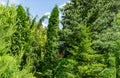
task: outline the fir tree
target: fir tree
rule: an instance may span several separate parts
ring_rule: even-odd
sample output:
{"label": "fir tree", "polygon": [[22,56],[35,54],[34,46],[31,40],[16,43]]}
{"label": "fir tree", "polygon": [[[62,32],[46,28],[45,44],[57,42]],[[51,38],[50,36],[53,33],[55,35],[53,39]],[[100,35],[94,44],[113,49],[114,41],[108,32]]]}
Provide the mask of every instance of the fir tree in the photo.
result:
{"label": "fir tree", "polygon": [[[66,4],[62,9],[63,15],[63,22],[62,20],[63,26],[63,39],[65,47],[65,57],[69,58],[73,56],[74,55],[78,55],[79,52],[79,59],[83,59],[79,61],[83,64],[78,64],[80,65],[79,68],[81,73],[85,73],[80,75],[82,76],[81,77],[100,77],[97,75],[101,75],[98,73],[94,73],[96,72],[100,72],[104,70],[104,67],[108,66],[109,61],[107,60],[111,57],[109,57],[109,53],[112,52],[111,49],[111,47],[109,47],[109,43],[108,40],[106,43],[106,38],[103,37],[103,35],[106,35],[106,31],[104,30],[108,29],[108,30],[113,26],[114,18],[116,14],[118,11],[119,1],[117,0],[108,0],[104,1],[100,0],[80,0],[82,1],[76,0],[71,0],[71,2],[67,3]],[[92,32],[91,37],[90,39],[85,35],[82,33],[85,29],[82,31],[81,30],[81,24],[82,24],[90,28],[90,32]],[[83,46],[86,45],[86,41],[87,43],[91,42],[92,40],[93,44],[88,46],[90,47],[92,46],[93,49],[97,51],[94,52],[90,50],[86,50],[89,48],[86,48],[87,46]],[[96,60],[91,61],[88,59],[94,59]],[[100,68],[100,70],[96,70]],[[88,40],[90,40],[91,38],[91,41]],[[106,76],[109,77],[111,76]],[[108,44],[106,44],[107,42]],[[85,48],[85,50],[83,49]],[[101,61],[100,59],[101,57]],[[106,62],[105,60],[106,58]],[[110,69],[109,71],[111,71]],[[86,74],[85,72],[86,70]],[[90,42],[87,42],[88,41]],[[92,52],[94,53],[91,53]],[[87,57],[89,58],[86,58]],[[84,69],[81,69],[82,68]],[[92,74],[93,73],[95,74]]]}

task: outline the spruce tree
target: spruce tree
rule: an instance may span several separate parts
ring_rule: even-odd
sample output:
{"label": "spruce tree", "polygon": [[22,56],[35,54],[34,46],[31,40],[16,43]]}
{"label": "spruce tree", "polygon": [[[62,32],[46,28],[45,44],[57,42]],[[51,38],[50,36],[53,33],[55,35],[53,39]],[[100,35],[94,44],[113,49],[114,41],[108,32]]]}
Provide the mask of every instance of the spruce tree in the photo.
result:
{"label": "spruce tree", "polygon": [[[108,33],[111,33],[110,37],[112,41],[111,40],[111,45],[113,45],[112,47],[113,51],[112,49],[112,54],[114,54],[115,61],[116,73],[116,78],[119,78],[120,76],[120,47],[119,49],[120,45],[120,14],[119,12],[116,16],[116,18],[115,23],[111,32]],[[112,61],[112,63],[113,63],[113,62]]]}
{"label": "spruce tree", "polygon": [[[93,40],[99,39],[98,40],[102,37],[98,36],[105,31],[103,30],[107,30],[105,29],[112,27],[112,22],[114,21],[114,17],[118,11],[119,7],[119,0],[104,0],[106,1],[100,0],[79,0],[81,1],[75,0],[71,0],[71,2],[70,3],[66,3],[66,7],[65,5],[62,9],[63,15],[63,22],[62,20],[63,25],[63,29],[65,29],[65,33],[63,34],[67,35],[65,34],[70,34],[70,32],[74,29],[74,25],[68,26],[73,23],[68,21],[71,20],[76,20],[76,22],[83,23],[88,26],[89,26],[91,30],[94,33],[91,36]],[[93,45],[94,48],[100,52],[102,52],[102,47],[94,47]],[[69,42],[67,41],[71,41],[67,38],[65,39],[66,41],[65,45],[69,46]],[[98,46],[100,46],[99,44]]]}
{"label": "spruce tree", "polygon": [[57,56],[58,50],[58,42],[59,38],[58,34],[59,28],[59,15],[58,6],[56,5],[53,9],[51,13],[51,14],[48,25],[47,34],[46,50],[45,54],[44,58],[45,56],[45,64],[46,62],[45,66],[47,66],[45,68],[48,73],[48,74],[50,77],[51,78],[52,77],[53,78],[55,73],[54,74],[54,70],[56,63]]}
{"label": "spruce tree", "polygon": [[[71,0],[71,2],[67,3],[66,4],[62,9],[63,15],[63,22],[62,20],[63,26],[63,39],[65,47],[65,57],[68,58],[73,57],[71,56],[78,54],[79,52],[79,57],[77,58],[82,59],[78,61],[82,63],[83,64],[78,64],[81,66],[77,67],[81,70],[80,72],[85,74],[81,74],[81,76],[82,78],[87,77],[98,77],[102,74],[99,74],[100,72],[104,70],[105,67],[109,66],[109,58],[113,56],[110,56],[111,48],[110,46],[109,48],[109,42],[105,40],[107,39],[102,36],[104,35],[105,37],[106,33],[106,29],[108,30],[113,26],[114,18],[117,12],[118,12],[119,0],[104,0],[106,1],[100,0]],[[92,32],[92,33],[90,38],[90,40],[88,36],[87,39],[92,41],[93,44],[88,46],[91,47],[91,45],[93,49],[97,51],[94,52],[90,50],[87,50],[86,46],[83,45],[86,45],[86,41],[87,41],[84,35],[80,32],[77,31],[81,29],[81,24],[82,24],[90,28],[90,32]],[[91,59],[96,59],[92,61],[90,61],[88,60]],[[85,47],[85,52],[84,50],[83,46],[84,47]],[[82,45],[81,47],[78,45]],[[107,77],[111,77],[109,76],[107,75]],[[85,28],[83,31],[86,30]],[[88,57],[89,59],[85,58]],[[110,69],[109,72],[111,71]],[[89,57],[90,55],[90,59]],[[86,74],[85,72],[86,70]],[[85,44],[82,44],[83,43]],[[76,46],[78,47],[75,47]],[[91,53],[92,52],[94,53]],[[114,69],[114,66],[113,67]],[[98,69],[100,70],[97,70]],[[98,73],[95,73],[96,72]],[[95,74],[92,74],[93,73]]]}

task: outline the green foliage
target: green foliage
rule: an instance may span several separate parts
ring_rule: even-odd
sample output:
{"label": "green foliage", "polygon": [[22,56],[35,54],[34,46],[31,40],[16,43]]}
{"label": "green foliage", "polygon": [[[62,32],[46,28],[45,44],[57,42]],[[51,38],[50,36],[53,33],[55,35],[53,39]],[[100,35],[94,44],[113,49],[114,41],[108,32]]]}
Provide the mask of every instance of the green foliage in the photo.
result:
{"label": "green foliage", "polygon": [[11,50],[11,54],[15,54],[13,55],[17,54],[21,54],[18,52],[23,49],[22,48],[24,49],[25,47],[29,52],[28,48],[29,50],[29,45],[28,47],[29,43],[28,45],[29,37],[30,30],[29,32],[28,28],[29,24],[26,23],[28,22],[27,19],[26,13],[24,9],[20,4],[17,8],[16,13],[17,11],[17,15],[16,20],[17,20],[16,27],[16,31],[13,35],[11,40],[12,40]]}
{"label": "green foliage", "polygon": [[58,42],[59,38],[58,34],[59,28],[58,23],[59,25],[59,13],[58,8],[59,7],[55,6],[52,11],[49,21],[47,32],[47,37],[46,50],[46,59],[51,61],[55,59],[57,55],[58,49]]}
{"label": "green foliage", "polygon": [[[116,31],[113,26],[115,21],[115,17],[118,11],[120,4],[119,5],[119,0],[105,0],[107,1],[99,0],[90,0],[92,1],[86,0],[82,0],[80,1],[76,0],[72,0],[68,3],[61,9],[63,13],[63,22],[62,20],[63,27],[63,31],[62,40],[64,41],[65,49],[65,56],[68,58],[73,57],[78,59],[80,63],[78,65],[79,73],[82,78],[90,77],[95,78],[99,78],[99,73],[103,71],[105,67],[109,69],[109,72],[112,70],[107,67],[109,64],[108,58],[110,57],[109,54],[115,52],[117,52],[116,47],[116,42],[115,42],[118,38],[114,33],[114,31]],[[112,64],[114,65],[111,65],[116,72],[116,68],[113,66],[116,64]],[[114,72],[113,78],[115,78],[115,74]],[[110,76],[105,75],[109,78]],[[90,30],[87,29],[88,26]],[[88,34],[88,33],[92,33],[93,34]],[[81,25],[82,23],[83,25],[83,26]],[[86,27],[86,28],[84,27],[85,25]],[[80,57],[77,57],[78,56]],[[98,69],[100,70],[97,70]]]}
{"label": "green foliage", "polygon": [[59,11],[58,6],[55,6],[52,11],[49,20],[48,27],[43,27],[42,22],[49,17],[45,15],[40,18],[39,22],[36,22],[37,15],[33,18],[31,18],[28,8],[26,12],[22,5],[18,5],[17,7],[13,6],[8,6],[10,5],[4,6],[0,5],[0,78],[34,78],[33,75],[37,78],[120,78],[120,39],[120,19],[119,8],[120,4],[119,0],[72,0],[67,3],[61,10],[63,14],[62,19],[63,29],[59,30]]}
{"label": "green foliage", "polygon": [[27,72],[27,70],[25,69],[20,71],[19,68],[19,62],[20,64],[19,59],[15,58],[17,57],[6,55],[4,55],[0,57],[0,77],[3,78],[34,78],[32,74],[32,73]]}
{"label": "green foliage", "polygon": [[115,22],[113,29],[114,29],[114,35],[113,33],[114,37],[114,40],[115,38],[114,43],[115,44],[113,48],[114,52],[115,59],[116,73],[116,78],[119,78],[120,76],[119,72],[120,74],[120,47],[119,49],[120,43],[119,39],[120,37],[120,31],[119,33],[120,29],[119,26],[120,28],[120,22],[119,24],[120,20],[119,22],[120,18],[119,19],[120,16],[118,12]]}
{"label": "green foliage", "polygon": [[[10,56],[11,54],[12,36],[13,38],[14,33],[15,33],[17,28],[16,25],[18,22],[16,21],[17,17],[16,7],[14,6],[4,6],[0,5],[0,30],[1,34],[0,35],[0,42],[1,40],[0,45],[0,78],[33,78],[33,77],[32,73],[29,73],[29,71],[25,69],[23,70],[18,69],[20,68],[20,67],[21,57],[20,59],[19,55],[14,56]],[[8,55],[9,53],[10,55]]]}
{"label": "green foliage", "polygon": [[0,55],[2,55],[8,52],[10,48],[9,46],[11,45],[11,40],[10,42],[11,38],[10,40],[11,35],[15,32],[16,18],[16,14],[17,16],[16,11],[14,6],[9,7],[5,7],[1,5],[0,6],[0,33],[1,31],[0,38]]}
{"label": "green foliage", "polygon": [[63,58],[64,59],[60,59],[57,63],[57,65],[55,69],[55,78],[62,78],[60,77],[65,78],[75,78],[76,76],[74,73],[75,70],[73,69],[76,67],[74,67],[77,62],[75,60],[71,59],[67,59]]}
{"label": "green foliage", "polygon": [[59,35],[58,37],[59,25],[58,27],[59,23],[59,15],[58,6],[55,6],[52,11],[49,21],[47,32],[47,40],[46,45],[45,60],[45,66],[46,66],[44,70],[46,71],[45,74],[47,72],[48,77],[51,77],[49,78],[54,77],[54,69],[56,65],[58,50],[58,48],[59,44],[58,46]]}
{"label": "green foliage", "polygon": [[[42,75],[41,71],[43,71],[44,64],[43,60],[44,61],[45,50],[46,40],[46,31],[47,29],[42,27],[42,20],[40,25],[37,24],[37,23],[32,26],[34,27],[30,29],[31,31],[31,35],[32,39],[31,40],[32,52],[30,56],[30,60],[31,59],[33,63],[32,67],[33,65],[33,70],[37,71],[35,72],[35,76],[40,77],[41,77],[41,73]],[[40,18],[40,20],[46,19],[44,18]]]}

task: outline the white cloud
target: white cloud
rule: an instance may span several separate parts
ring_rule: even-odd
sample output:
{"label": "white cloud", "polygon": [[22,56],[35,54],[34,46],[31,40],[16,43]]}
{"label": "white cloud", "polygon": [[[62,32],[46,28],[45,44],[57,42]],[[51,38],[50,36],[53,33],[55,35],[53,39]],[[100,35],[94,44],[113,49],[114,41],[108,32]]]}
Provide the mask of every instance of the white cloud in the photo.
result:
{"label": "white cloud", "polygon": [[52,13],[49,12],[47,12],[43,15],[48,16],[48,18],[50,18],[50,14]]}
{"label": "white cloud", "polygon": [[43,15],[50,15],[50,12],[47,12]]}
{"label": "white cloud", "polygon": [[49,25],[47,24],[43,22],[43,24],[42,22],[43,27],[47,27]]}
{"label": "white cloud", "polygon": [[61,5],[60,4],[59,8],[62,8],[67,4],[65,3]]}
{"label": "white cloud", "polygon": [[70,3],[70,1],[68,1],[63,4],[59,6],[59,8],[63,8],[67,3]]}
{"label": "white cloud", "polygon": [[62,18],[62,13],[60,13],[59,15],[59,19],[61,22]]}
{"label": "white cloud", "polygon": [[5,5],[6,3],[4,1],[0,1],[0,4]]}
{"label": "white cloud", "polygon": [[0,0],[0,4],[5,5],[7,1],[5,0]]}
{"label": "white cloud", "polygon": [[19,4],[21,0],[4,0],[0,0],[0,4],[5,5],[6,5],[8,1],[9,1],[9,4]]}

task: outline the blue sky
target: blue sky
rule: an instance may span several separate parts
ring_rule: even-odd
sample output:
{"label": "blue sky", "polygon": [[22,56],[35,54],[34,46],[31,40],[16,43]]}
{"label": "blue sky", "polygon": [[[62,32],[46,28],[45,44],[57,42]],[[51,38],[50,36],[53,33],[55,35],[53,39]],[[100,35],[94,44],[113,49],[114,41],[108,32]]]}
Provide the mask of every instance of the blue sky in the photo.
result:
{"label": "blue sky", "polygon": [[[70,0],[9,0],[9,3],[12,4],[21,4],[25,7],[29,7],[30,8],[30,12],[33,16],[38,15],[40,17],[44,15],[46,13],[51,12],[52,8],[57,4],[59,6],[63,5],[65,2],[69,1]],[[7,1],[8,0],[0,0],[0,4],[1,4],[5,5]]]}
{"label": "blue sky", "polygon": [[[41,17],[46,14],[50,14],[50,13],[55,5],[58,5],[59,7],[66,4],[65,3],[65,2],[69,2],[71,0],[9,0],[9,4],[15,4],[16,5],[20,4],[24,6],[25,8],[29,8],[30,9],[30,13],[33,18],[34,16],[38,15],[37,20],[38,21],[40,17]],[[8,0],[0,0],[0,4],[6,5]],[[47,26],[48,24],[48,20],[47,19],[43,22],[43,26]],[[61,23],[60,26],[61,27],[62,27]],[[61,17],[61,14],[60,15]]]}
{"label": "blue sky", "polygon": [[42,16],[46,13],[51,12],[52,8],[57,4],[59,6],[60,6],[66,2],[67,1],[69,0],[23,0],[25,1],[21,1],[21,4],[25,7],[29,7],[30,9],[30,13],[32,13],[32,15],[37,15],[35,14],[39,15],[40,18]]}

